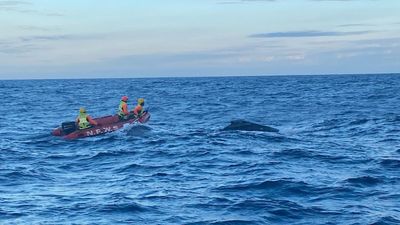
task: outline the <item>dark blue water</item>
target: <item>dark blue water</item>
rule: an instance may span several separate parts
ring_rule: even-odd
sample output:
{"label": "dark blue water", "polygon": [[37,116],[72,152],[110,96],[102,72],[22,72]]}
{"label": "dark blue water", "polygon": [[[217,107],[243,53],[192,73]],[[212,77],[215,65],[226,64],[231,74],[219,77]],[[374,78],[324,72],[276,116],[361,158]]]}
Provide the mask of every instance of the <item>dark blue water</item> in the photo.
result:
{"label": "dark blue water", "polygon": [[[11,81],[0,81],[0,224],[8,224],[226,224],[400,224],[400,75],[376,75],[350,76],[297,76],[275,77],[130,79]],[[153,117],[146,126],[133,126],[120,131],[102,136],[72,141],[67,141],[50,136],[50,131],[62,122],[74,119],[80,107],[85,106],[93,117],[115,113],[121,95],[131,96],[130,105],[136,97],[144,97]],[[235,119],[243,119],[278,128],[280,134],[240,131],[222,132],[221,129]]]}

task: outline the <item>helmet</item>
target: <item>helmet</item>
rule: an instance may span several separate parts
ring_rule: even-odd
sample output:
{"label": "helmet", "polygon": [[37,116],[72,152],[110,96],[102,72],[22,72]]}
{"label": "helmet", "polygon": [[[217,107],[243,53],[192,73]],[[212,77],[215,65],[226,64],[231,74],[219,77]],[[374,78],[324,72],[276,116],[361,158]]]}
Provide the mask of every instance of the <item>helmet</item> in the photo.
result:
{"label": "helmet", "polygon": [[128,102],[128,97],[127,96],[123,96],[121,99],[121,100],[126,102],[127,100]]}
{"label": "helmet", "polygon": [[144,99],[142,98],[140,98],[136,101],[138,101],[138,104],[143,104],[144,103]]}
{"label": "helmet", "polygon": [[81,113],[86,113],[86,109],[82,107],[81,107],[79,111]]}

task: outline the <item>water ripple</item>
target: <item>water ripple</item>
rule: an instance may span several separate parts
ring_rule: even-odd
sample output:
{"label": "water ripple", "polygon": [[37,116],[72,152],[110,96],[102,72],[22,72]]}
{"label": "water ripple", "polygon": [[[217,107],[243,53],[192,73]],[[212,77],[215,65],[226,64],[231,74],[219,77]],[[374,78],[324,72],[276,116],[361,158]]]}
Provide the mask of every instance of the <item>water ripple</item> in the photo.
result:
{"label": "water ripple", "polygon": [[[399,173],[400,163],[399,112],[396,106],[400,105],[400,75],[375,75],[349,76],[306,76],[189,78],[0,81],[0,113],[8,118],[0,121],[0,224],[193,224],[236,224],[291,224],[295,225],[322,224],[326,225],[347,224],[400,224],[400,177]],[[91,115],[96,117],[115,113],[121,95],[129,95],[131,99],[144,97],[152,115],[150,122],[142,126],[129,126],[117,132],[86,139],[67,141],[50,135],[51,130],[62,122],[74,120],[80,107],[85,106]],[[226,132],[221,130],[237,118],[280,129],[279,134],[237,130]],[[10,109],[17,109],[18,113],[10,113]]]}

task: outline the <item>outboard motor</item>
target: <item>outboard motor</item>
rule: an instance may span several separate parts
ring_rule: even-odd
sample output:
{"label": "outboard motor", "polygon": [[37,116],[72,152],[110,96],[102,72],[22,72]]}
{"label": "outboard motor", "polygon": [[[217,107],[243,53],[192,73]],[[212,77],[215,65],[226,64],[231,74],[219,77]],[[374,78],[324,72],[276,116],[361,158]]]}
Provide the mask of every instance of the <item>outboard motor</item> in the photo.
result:
{"label": "outboard motor", "polygon": [[76,131],[77,127],[75,122],[65,122],[63,123],[62,123],[61,127],[64,134],[67,135],[75,131]]}

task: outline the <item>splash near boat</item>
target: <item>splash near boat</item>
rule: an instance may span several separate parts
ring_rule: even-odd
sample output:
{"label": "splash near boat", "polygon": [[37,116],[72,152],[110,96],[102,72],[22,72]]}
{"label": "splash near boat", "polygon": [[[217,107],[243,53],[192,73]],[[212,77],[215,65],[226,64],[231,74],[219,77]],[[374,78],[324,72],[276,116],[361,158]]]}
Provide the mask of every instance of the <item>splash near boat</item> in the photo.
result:
{"label": "splash near boat", "polygon": [[79,129],[79,128],[76,122],[65,122],[60,125],[62,126],[53,130],[52,133],[53,136],[59,136],[65,139],[71,140],[81,138],[96,136],[115,131],[120,129],[124,127],[124,125],[130,124],[139,123],[143,124],[148,122],[150,118],[150,114],[147,110],[138,117],[132,116],[125,120],[120,119],[119,115],[113,115],[92,119],[98,124],[85,129]]}

